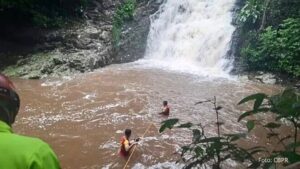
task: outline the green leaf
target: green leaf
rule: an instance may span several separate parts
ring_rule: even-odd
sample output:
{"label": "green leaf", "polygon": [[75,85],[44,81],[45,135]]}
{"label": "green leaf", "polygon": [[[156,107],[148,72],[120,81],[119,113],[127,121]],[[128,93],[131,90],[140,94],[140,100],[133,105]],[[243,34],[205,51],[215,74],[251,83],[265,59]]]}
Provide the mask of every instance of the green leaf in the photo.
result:
{"label": "green leaf", "polygon": [[211,100],[206,100],[204,101],[200,101],[195,103],[195,105],[202,104],[202,103],[211,102]]}
{"label": "green leaf", "polygon": [[246,122],[248,123],[246,125],[249,133],[255,126],[255,121],[254,120],[250,120]]}
{"label": "green leaf", "polygon": [[257,146],[247,149],[249,151],[258,150],[262,150],[267,151],[267,148],[262,146]]}
{"label": "green leaf", "polygon": [[298,102],[296,103],[295,103],[292,105],[294,110],[298,110],[296,109],[300,110],[300,103]]}
{"label": "green leaf", "polygon": [[278,128],[282,125],[281,124],[270,122],[271,123],[266,123],[268,124],[264,125],[264,127],[273,129],[274,128]]}
{"label": "green leaf", "polygon": [[292,149],[300,147],[300,142],[295,142],[297,143],[292,143],[288,145],[287,146],[288,151],[289,150],[294,150]]}
{"label": "green leaf", "polygon": [[258,95],[256,100],[255,100],[253,108],[254,110],[259,108],[262,104],[265,98],[267,98],[267,97],[264,93],[262,96],[261,94],[258,98]]}
{"label": "green leaf", "polygon": [[202,147],[198,146],[194,149],[194,151],[198,157],[199,156],[202,155],[204,151]]}
{"label": "green leaf", "polygon": [[248,96],[240,101],[238,104],[239,105],[247,102],[252,100],[256,100],[255,101],[253,109],[256,109],[260,107],[264,99],[267,98],[267,95],[263,93],[258,93],[256,94],[255,94]]}
{"label": "green leaf", "polygon": [[187,152],[190,151],[191,148],[188,146],[183,146],[184,147],[181,147],[182,151],[182,155],[183,154]]}
{"label": "green leaf", "polygon": [[248,111],[244,113],[238,118],[238,123],[240,121],[244,118],[248,116],[256,114],[260,112],[268,112],[269,110],[269,108],[259,108],[255,110]]}
{"label": "green leaf", "polygon": [[201,138],[202,136],[201,131],[197,129],[194,129],[192,130],[193,134],[193,140],[194,142],[198,142]]}
{"label": "green leaf", "polygon": [[[295,118],[299,118],[300,114],[299,109],[297,109],[297,105],[299,98],[299,97],[294,89],[285,89],[281,94],[275,95],[270,98],[271,103],[272,107],[271,111],[276,113],[280,116],[277,118],[285,118],[290,117]],[[296,110],[295,108],[296,106]]]}
{"label": "green leaf", "polygon": [[189,123],[185,123],[178,126],[177,128],[189,128],[193,126],[193,123],[187,122]]}
{"label": "green leaf", "polygon": [[285,152],[280,153],[282,156],[288,158],[289,165],[290,164],[292,164],[300,161],[300,155],[294,152],[285,151]]}
{"label": "green leaf", "polygon": [[215,110],[217,110],[217,111],[222,109],[222,107],[220,106],[216,107]]}
{"label": "green leaf", "polygon": [[235,141],[241,138],[245,138],[246,136],[246,134],[244,133],[239,133],[235,134],[226,134],[224,135],[228,137],[228,140],[229,138],[231,142],[234,141]]}
{"label": "green leaf", "polygon": [[[263,163],[263,169],[275,169],[275,165],[276,167],[275,163],[271,162],[267,163]],[[270,158],[270,157],[269,156],[269,158]]]}
{"label": "green leaf", "polygon": [[159,132],[161,133],[166,129],[168,128],[171,129],[173,128],[175,124],[177,124],[179,120],[177,119],[169,119],[167,120],[166,120],[162,122],[162,126],[160,127]]}
{"label": "green leaf", "polygon": [[252,164],[246,168],[257,169],[261,164],[261,163],[257,161],[253,161],[255,162],[252,162]]}

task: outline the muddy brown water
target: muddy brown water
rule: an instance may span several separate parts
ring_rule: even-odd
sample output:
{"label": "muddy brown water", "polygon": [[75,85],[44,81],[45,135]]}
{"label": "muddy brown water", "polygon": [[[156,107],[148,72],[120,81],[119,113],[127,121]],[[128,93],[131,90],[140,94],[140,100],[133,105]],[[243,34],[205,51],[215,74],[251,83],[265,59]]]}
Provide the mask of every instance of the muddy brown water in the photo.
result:
{"label": "muddy brown water", "polygon": [[[222,133],[246,131],[243,124],[237,122],[237,118],[245,108],[236,104],[245,96],[257,92],[264,92],[270,94],[276,93],[282,89],[280,86],[256,84],[252,82],[242,82],[219,78],[215,79],[187,74],[155,69],[140,68],[127,64],[123,65],[113,65],[95,72],[82,74],[71,77],[63,77],[58,79],[32,80],[14,79],[21,98],[21,109],[14,128],[15,133],[38,137],[49,143],[57,154],[63,169],[87,169],[110,168],[122,168],[126,161],[118,156],[119,141],[125,128],[133,128],[133,137],[142,136],[148,126],[152,125],[134,154],[127,168],[181,168],[181,164],[174,164],[179,157],[176,153],[181,145],[188,143],[190,139],[189,131],[183,130],[171,130],[159,135],[158,131],[161,121],[166,119],[156,114],[161,110],[161,104],[163,100],[168,100],[171,107],[171,114],[169,118],[179,118],[184,122],[190,121],[196,123],[201,122],[205,127],[208,134],[212,135],[216,133],[215,120],[215,115],[210,104],[206,104],[194,106],[195,102],[217,96],[218,104],[225,108],[221,112],[220,119],[226,123],[221,128]],[[238,164],[230,163],[226,168],[239,168]],[[260,141],[257,137],[252,137],[249,143]]]}

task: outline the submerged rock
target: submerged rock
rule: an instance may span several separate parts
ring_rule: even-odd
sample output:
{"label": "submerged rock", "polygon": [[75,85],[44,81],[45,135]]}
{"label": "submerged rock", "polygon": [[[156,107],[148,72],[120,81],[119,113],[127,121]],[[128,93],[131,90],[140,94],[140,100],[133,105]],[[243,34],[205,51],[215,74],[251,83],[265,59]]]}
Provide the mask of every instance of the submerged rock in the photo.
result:
{"label": "submerged rock", "polygon": [[274,74],[268,73],[259,72],[260,75],[255,76],[255,80],[256,79],[265,84],[276,84],[277,80],[276,81],[276,76]]}
{"label": "submerged rock", "polygon": [[242,76],[238,76],[238,79],[243,82],[250,80],[249,79],[248,75],[240,75]]}

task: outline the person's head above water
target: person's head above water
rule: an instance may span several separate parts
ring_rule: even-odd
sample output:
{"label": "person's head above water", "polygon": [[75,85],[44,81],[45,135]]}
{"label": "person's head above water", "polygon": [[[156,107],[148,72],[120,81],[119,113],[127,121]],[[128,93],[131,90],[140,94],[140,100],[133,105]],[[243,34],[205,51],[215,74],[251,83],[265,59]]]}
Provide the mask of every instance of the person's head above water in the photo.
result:
{"label": "person's head above water", "polygon": [[128,138],[130,138],[131,134],[131,129],[126,129],[125,132],[125,136]]}
{"label": "person's head above water", "polygon": [[168,104],[168,102],[167,101],[163,101],[163,106],[167,106]]}
{"label": "person's head above water", "polygon": [[15,118],[18,113],[20,105],[20,100],[18,95],[15,90],[15,88],[13,84],[9,79],[9,78],[2,74],[0,74],[0,120],[8,124],[9,125],[13,124],[15,120]]}

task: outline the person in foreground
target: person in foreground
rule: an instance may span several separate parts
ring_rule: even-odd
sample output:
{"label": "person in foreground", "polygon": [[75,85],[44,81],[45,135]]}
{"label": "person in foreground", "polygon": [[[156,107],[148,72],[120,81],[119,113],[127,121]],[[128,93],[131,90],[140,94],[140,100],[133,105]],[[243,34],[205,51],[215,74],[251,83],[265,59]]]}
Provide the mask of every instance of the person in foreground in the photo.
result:
{"label": "person in foreground", "polygon": [[131,129],[127,129],[125,130],[125,134],[121,139],[121,144],[120,148],[119,153],[122,157],[128,157],[132,148],[133,148],[133,146],[137,144],[140,139],[140,138],[135,139],[130,141],[131,133]]}
{"label": "person in foreground", "polygon": [[20,100],[18,95],[15,90],[13,83],[4,75],[0,74],[0,169],[61,169],[57,158],[55,154],[49,145],[39,139],[14,134],[11,127],[14,122],[19,110],[20,104]]}
{"label": "person in foreground", "polygon": [[162,112],[158,113],[162,115],[169,116],[170,112],[170,107],[169,109],[168,102],[167,101],[163,101],[163,105]]}

